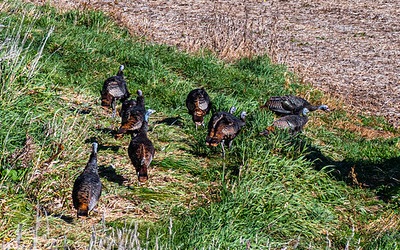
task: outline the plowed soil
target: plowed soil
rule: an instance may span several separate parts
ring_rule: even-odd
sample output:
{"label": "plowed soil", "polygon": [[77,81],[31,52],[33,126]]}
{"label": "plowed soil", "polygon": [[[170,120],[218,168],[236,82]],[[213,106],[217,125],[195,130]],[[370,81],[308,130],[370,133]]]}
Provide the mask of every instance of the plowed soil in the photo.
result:
{"label": "plowed soil", "polygon": [[[80,0],[52,0],[51,4],[64,10],[72,8],[95,9],[104,11],[130,30],[132,34],[143,37],[151,42],[173,45],[185,51],[196,51],[203,47],[217,52],[220,57],[226,60],[231,60],[239,57],[266,53],[277,63],[283,63],[296,72],[307,82],[330,95],[344,100],[345,108],[353,112],[384,116],[396,127],[400,127],[400,1],[369,0],[359,1],[310,1],[302,0],[298,1],[288,0],[241,1],[235,0],[224,1],[186,0],[157,1],[141,0],[88,1]],[[30,0],[37,3],[48,2],[39,0]]]}

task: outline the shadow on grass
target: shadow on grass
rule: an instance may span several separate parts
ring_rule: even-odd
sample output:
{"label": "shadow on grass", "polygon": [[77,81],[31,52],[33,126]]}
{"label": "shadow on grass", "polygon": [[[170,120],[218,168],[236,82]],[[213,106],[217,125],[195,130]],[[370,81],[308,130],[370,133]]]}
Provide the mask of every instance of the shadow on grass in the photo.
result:
{"label": "shadow on grass", "polygon": [[[121,147],[122,146],[114,145],[106,145],[99,143],[98,150],[100,151],[104,151],[109,149],[114,152],[118,152],[118,151]],[[87,139],[86,138],[85,143],[91,143],[99,141],[96,139],[98,138],[92,137]]]}
{"label": "shadow on grass", "polygon": [[110,149],[112,151],[116,153],[117,152],[118,152],[121,147],[122,146],[114,145],[99,145],[99,151],[103,151],[104,149],[104,151]]}
{"label": "shadow on grass", "polygon": [[118,174],[117,174],[114,167],[110,166],[105,167],[107,166],[101,165],[103,166],[99,166],[99,173],[100,177],[102,177],[108,180],[108,181],[116,183],[120,185],[123,185],[124,182],[128,180],[123,176]]}
{"label": "shadow on grass", "polygon": [[204,134],[204,141],[203,138],[199,138],[198,136],[191,140],[185,141],[185,142],[189,147],[189,149],[187,149],[188,153],[201,158],[209,157],[212,155],[217,154],[218,151],[221,156],[221,152],[222,153],[220,145],[217,146],[219,147],[210,147],[206,146],[206,142],[205,140],[206,136]]}
{"label": "shadow on grass", "polygon": [[175,117],[171,117],[165,118],[161,120],[156,122],[156,124],[165,124],[171,126],[183,127],[183,122],[181,117],[179,116]]}
{"label": "shadow on grass", "polygon": [[70,216],[66,216],[61,214],[54,214],[51,216],[53,216],[57,218],[59,218],[69,224],[72,224],[74,219],[74,218]]}
{"label": "shadow on grass", "polygon": [[[381,161],[371,161],[367,160],[355,161],[345,159],[341,161],[336,161],[322,153],[320,149],[312,145],[310,141],[303,135],[300,134],[292,137],[287,137],[278,135],[265,143],[270,143],[274,151],[279,150],[279,153],[286,155],[286,157],[296,157],[304,155],[306,159],[312,163],[315,169],[319,171],[324,168],[328,171],[330,176],[337,180],[346,182],[348,185],[355,186],[362,188],[367,188],[376,191],[378,198],[386,202],[396,201],[400,200],[394,196],[399,196],[400,188],[400,157],[394,157],[389,159],[385,159]],[[274,141],[278,141],[286,147],[274,148],[272,146],[278,144]]]}
{"label": "shadow on grass", "polygon": [[72,112],[74,112],[78,114],[85,115],[90,114],[93,108],[91,107],[83,107],[79,108],[71,107],[70,110]]}
{"label": "shadow on grass", "polygon": [[384,201],[387,202],[391,201],[393,196],[399,193],[400,189],[400,157],[396,157],[384,160],[378,163],[367,161],[351,161],[347,160],[339,161],[335,161],[325,155],[317,148],[310,146],[306,158],[312,162],[316,170],[320,170],[324,167],[328,166],[330,173],[335,179],[343,181],[350,185],[376,190],[379,198]]}
{"label": "shadow on grass", "polygon": [[[201,148],[197,147],[198,148],[194,148],[187,151],[190,154],[197,157],[203,158],[212,157],[212,156],[214,153],[217,154],[216,150],[215,152],[211,151],[211,153],[210,153],[205,150]],[[220,155],[222,154],[220,153],[219,153]]]}

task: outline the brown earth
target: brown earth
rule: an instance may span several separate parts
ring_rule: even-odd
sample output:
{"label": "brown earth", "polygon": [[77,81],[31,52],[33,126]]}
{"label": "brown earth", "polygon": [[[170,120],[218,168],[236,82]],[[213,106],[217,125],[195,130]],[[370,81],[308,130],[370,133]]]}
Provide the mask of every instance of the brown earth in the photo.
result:
{"label": "brown earth", "polygon": [[[99,1],[69,0],[51,0],[51,4],[63,9],[78,8],[91,8],[105,11],[130,30],[132,34],[143,37],[152,42],[173,45],[187,51],[197,51],[201,48],[208,48],[218,53],[221,58],[231,60],[239,57],[267,53],[274,62],[287,64],[290,69],[298,73],[305,82],[309,82],[315,87],[334,97],[344,100],[345,108],[355,113],[359,113],[385,116],[396,128],[400,127],[400,1],[369,0],[361,1],[309,1],[305,0],[297,1],[284,0],[244,1],[235,0],[225,1],[186,0],[156,1],[143,0],[133,1],[129,0]],[[37,3],[43,0],[30,0]]]}

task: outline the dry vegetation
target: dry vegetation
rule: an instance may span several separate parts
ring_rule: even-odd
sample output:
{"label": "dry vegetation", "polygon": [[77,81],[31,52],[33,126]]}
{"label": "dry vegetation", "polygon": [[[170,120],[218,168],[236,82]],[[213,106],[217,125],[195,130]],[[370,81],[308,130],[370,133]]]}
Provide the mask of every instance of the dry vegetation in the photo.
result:
{"label": "dry vegetation", "polygon": [[[400,35],[400,2],[372,1],[351,2],[342,0],[334,2],[328,1],[237,1],[146,1],[111,0],[95,1],[75,0],[71,1],[61,0],[51,0],[52,4],[64,8],[89,8],[100,9],[108,13],[125,26],[134,34],[154,42],[175,45],[184,50],[197,51],[201,48],[208,48],[216,52],[223,58],[228,60],[250,55],[268,53],[275,62],[286,64],[307,82],[311,82],[315,87],[327,93],[345,100],[347,109],[360,113],[383,115],[396,127],[400,127]],[[39,0],[30,0],[34,2],[48,2]]]}

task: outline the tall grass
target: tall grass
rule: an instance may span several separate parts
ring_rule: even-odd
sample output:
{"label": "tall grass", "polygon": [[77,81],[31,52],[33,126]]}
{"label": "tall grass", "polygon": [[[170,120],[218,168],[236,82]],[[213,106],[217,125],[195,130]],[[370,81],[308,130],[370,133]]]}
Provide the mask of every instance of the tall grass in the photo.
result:
{"label": "tall grass", "polygon": [[[40,120],[50,115],[43,111],[43,107],[54,100],[51,95],[40,98],[34,93],[44,86],[37,82],[36,74],[40,68],[44,48],[49,37],[53,31],[52,26],[47,29],[43,38],[36,46],[33,41],[32,34],[35,28],[34,24],[40,16],[39,12],[30,12],[26,10],[18,21],[2,17],[0,22],[2,26],[2,35],[0,41],[0,80],[1,84],[0,93],[0,114],[1,118],[0,143],[1,147],[0,160],[1,181],[0,179],[2,203],[1,224],[1,238],[11,230],[8,226],[27,222],[32,214],[32,205],[27,199],[26,186],[21,184],[31,173],[32,167],[40,162],[40,155],[48,153],[45,142],[40,149],[34,145],[43,138]],[[31,22],[28,26],[26,23],[28,18]],[[6,7],[5,3],[2,7]]]}
{"label": "tall grass", "polygon": [[[0,132],[1,158],[1,217],[0,236],[5,247],[119,249],[316,249],[397,249],[399,236],[399,174],[397,161],[400,156],[399,133],[379,118],[362,117],[361,122],[337,106],[330,114],[313,113],[303,134],[293,137],[283,131],[267,137],[260,137],[258,133],[273,121],[273,115],[258,108],[269,96],[291,93],[306,94],[315,103],[325,96],[300,83],[283,65],[273,65],[267,57],[245,58],[233,63],[226,63],[215,58],[212,54],[190,55],[162,45],[152,45],[136,40],[101,13],[92,11],[71,11],[61,14],[48,6],[36,7],[8,2],[2,5],[0,20],[3,31],[0,35],[1,75],[1,127]],[[145,95],[147,107],[158,111],[151,119],[149,135],[157,150],[152,166],[149,183],[140,187],[134,186],[134,175],[125,151],[130,138],[115,140],[111,133],[118,125],[119,120],[111,118],[109,112],[99,107],[99,91],[105,78],[115,74],[120,64],[124,64],[129,88],[133,93],[140,88]],[[246,110],[248,114],[246,125],[223,161],[220,148],[212,149],[205,147],[205,129],[195,130],[184,104],[187,92],[198,86],[205,86],[213,101],[214,111],[227,110],[234,104],[239,111]],[[99,213],[93,213],[89,220],[76,220],[70,197],[73,181],[86,163],[92,140],[99,141],[99,166],[104,189],[99,205]],[[385,137],[365,138],[364,131],[383,133]]]}

